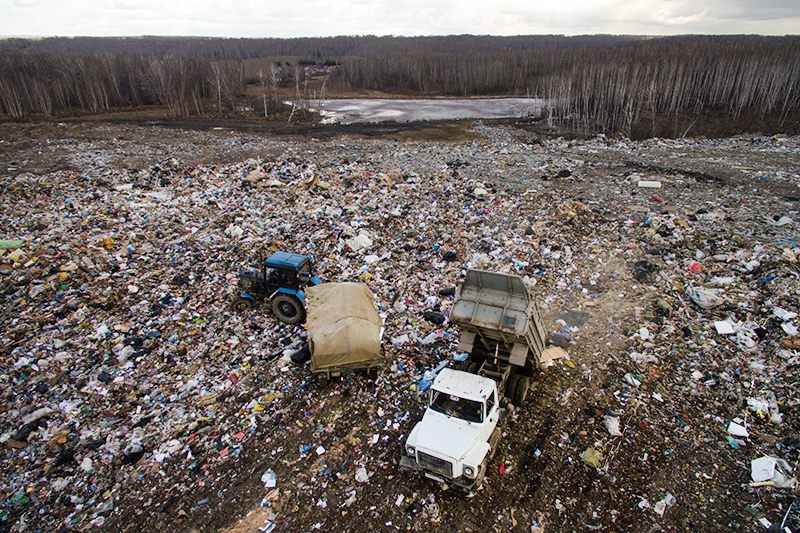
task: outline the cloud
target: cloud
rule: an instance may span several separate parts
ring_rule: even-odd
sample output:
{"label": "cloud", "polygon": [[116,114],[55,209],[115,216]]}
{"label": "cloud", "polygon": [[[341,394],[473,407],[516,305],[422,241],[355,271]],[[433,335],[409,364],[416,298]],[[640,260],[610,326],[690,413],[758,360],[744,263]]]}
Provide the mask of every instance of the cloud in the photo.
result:
{"label": "cloud", "polygon": [[312,0],[274,1],[266,3],[258,0],[105,0],[99,5],[89,0],[0,0],[0,35],[186,35],[240,37],[285,37],[352,35],[415,35],[476,34],[508,35],[525,34],[589,34],[596,33],[661,35],[694,33],[717,34],[745,33],[774,34],[796,33],[800,25],[800,3],[796,0],[764,0],[757,3],[750,0],[545,0],[534,2],[515,0],[459,0]]}

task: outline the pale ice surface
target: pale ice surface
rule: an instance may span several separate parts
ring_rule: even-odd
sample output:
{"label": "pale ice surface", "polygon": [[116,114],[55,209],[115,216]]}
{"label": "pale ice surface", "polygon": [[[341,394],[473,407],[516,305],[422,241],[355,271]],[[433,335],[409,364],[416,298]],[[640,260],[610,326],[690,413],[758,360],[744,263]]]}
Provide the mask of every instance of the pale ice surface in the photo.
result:
{"label": "pale ice surface", "polygon": [[438,120],[527,117],[540,115],[544,104],[544,99],[526,98],[475,98],[473,99],[415,99],[411,100],[389,99],[336,99],[307,102],[307,107],[317,110],[325,117],[323,122],[348,124],[353,123],[394,121],[405,122],[424,120]]}

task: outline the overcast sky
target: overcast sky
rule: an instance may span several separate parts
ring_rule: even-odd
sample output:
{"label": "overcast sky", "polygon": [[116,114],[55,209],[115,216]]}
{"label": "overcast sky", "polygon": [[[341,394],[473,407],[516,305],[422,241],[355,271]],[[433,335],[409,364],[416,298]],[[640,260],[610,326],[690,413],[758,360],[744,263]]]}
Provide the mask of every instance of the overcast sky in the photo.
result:
{"label": "overcast sky", "polygon": [[241,37],[296,37],[350,35],[403,35],[407,36],[467,34],[510,35],[533,34],[626,34],[649,35],[702,34],[751,34],[780,35],[800,33],[800,0],[212,0],[0,0],[0,36],[116,36],[161,35]]}

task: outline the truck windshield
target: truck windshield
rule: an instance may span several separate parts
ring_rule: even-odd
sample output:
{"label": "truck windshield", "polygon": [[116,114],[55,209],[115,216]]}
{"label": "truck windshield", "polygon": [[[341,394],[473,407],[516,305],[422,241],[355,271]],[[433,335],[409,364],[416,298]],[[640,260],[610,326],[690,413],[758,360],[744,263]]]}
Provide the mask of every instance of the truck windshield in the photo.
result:
{"label": "truck windshield", "polygon": [[432,389],[430,406],[433,410],[446,415],[462,419],[471,422],[475,422],[479,423],[483,421],[482,403],[477,401],[471,400],[448,394]]}

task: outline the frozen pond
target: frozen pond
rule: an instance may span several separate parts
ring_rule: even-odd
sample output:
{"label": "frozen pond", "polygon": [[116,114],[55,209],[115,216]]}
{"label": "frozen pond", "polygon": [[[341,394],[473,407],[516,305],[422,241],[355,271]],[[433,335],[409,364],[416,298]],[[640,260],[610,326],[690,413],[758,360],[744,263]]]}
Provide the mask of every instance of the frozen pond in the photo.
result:
{"label": "frozen pond", "polygon": [[[473,99],[422,99],[406,100],[384,99],[340,99],[322,100],[319,109],[326,123],[340,123],[344,124],[366,122],[437,120],[481,118],[507,118],[537,116],[541,114],[544,100],[531,98],[477,98]],[[309,102],[309,107],[316,109],[318,102]]]}

